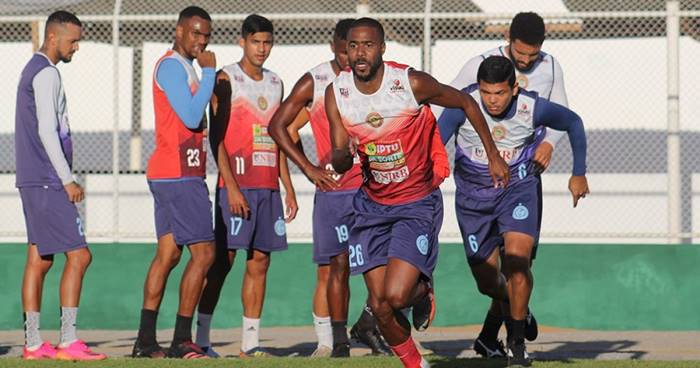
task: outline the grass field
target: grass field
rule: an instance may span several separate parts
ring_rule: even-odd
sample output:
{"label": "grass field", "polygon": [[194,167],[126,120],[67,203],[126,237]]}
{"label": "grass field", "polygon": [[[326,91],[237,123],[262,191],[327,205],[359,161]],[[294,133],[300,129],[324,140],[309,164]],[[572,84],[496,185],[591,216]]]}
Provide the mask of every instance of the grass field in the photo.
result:
{"label": "grass field", "polygon": [[[167,359],[159,360],[113,359],[100,362],[88,362],[24,361],[16,358],[0,359],[0,368],[9,367],[136,367],[150,368],[171,367],[235,367],[268,368],[276,367],[303,368],[337,367],[356,368],[365,368],[402,367],[397,358],[355,357],[347,359],[275,358],[269,358],[253,360],[225,359],[190,361],[184,361]],[[655,368],[681,368],[700,367],[700,361],[660,361],[614,360],[600,361],[588,360],[567,360],[559,361],[534,362],[533,367],[602,368],[620,368],[624,367]],[[477,359],[464,359],[437,357],[431,357],[429,360],[432,368],[455,368],[459,367],[482,368],[499,368],[505,366],[505,361],[500,361]]]}

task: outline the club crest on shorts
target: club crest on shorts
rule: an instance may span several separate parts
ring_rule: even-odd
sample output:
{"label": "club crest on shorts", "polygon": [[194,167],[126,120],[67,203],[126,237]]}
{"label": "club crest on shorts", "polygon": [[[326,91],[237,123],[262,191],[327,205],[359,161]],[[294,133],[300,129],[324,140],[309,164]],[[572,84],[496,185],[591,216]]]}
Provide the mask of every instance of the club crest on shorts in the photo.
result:
{"label": "club crest on shorts", "polygon": [[268,102],[264,96],[259,96],[257,100],[257,103],[259,108],[264,111],[265,110],[268,108]]}
{"label": "club crest on shorts", "polygon": [[427,255],[429,248],[429,243],[428,238],[426,234],[422,234],[416,238],[416,245],[419,252],[423,255]]}
{"label": "club crest on shorts", "polygon": [[283,219],[282,218],[278,218],[275,222],[274,226],[274,230],[277,236],[284,236],[286,233],[286,225]]}
{"label": "club crest on shorts", "polygon": [[527,219],[529,215],[529,211],[526,206],[525,206],[521,203],[519,203],[515,208],[513,211],[512,215],[513,219],[518,220],[522,220]]}

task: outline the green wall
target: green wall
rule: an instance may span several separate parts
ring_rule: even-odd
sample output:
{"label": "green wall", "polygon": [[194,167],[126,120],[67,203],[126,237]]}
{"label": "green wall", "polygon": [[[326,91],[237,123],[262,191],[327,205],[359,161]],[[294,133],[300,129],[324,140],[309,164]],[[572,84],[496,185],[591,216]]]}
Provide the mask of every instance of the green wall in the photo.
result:
{"label": "green wall", "polygon": [[[700,246],[636,245],[542,245],[534,265],[535,287],[530,306],[542,325],[588,329],[621,330],[700,330],[700,298],[697,294],[700,290]],[[136,329],[142,300],[143,281],[155,248],[154,244],[99,244],[92,246],[93,261],[85,280],[79,318],[80,329]],[[314,288],[315,273],[309,245],[299,244],[282,253],[273,254],[262,324],[267,326],[284,325],[309,325],[311,321],[311,299]],[[487,298],[479,294],[467,266],[462,245],[443,245],[435,275],[438,309],[435,326],[481,324],[488,305]],[[20,289],[25,258],[25,244],[2,244],[0,248],[0,271],[3,281],[0,285],[0,329],[22,329]],[[240,288],[244,261],[240,257],[229,275],[213,323],[214,329],[241,326]],[[46,280],[44,288],[42,329],[58,328],[58,282],[62,268],[63,256],[57,256],[56,261]],[[174,324],[179,279],[187,257],[183,257],[181,264],[172,272],[160,313],[159,328],[171,328]],[[361,277],[351,277],[350,323],[355,321],[366,294]]]}

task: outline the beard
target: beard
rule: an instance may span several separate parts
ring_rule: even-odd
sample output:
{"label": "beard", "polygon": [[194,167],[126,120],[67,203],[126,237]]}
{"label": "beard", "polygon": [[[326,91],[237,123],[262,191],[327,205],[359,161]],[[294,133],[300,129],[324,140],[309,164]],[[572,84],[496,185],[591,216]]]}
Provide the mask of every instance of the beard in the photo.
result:
{"label": "beard", "polygon": [[[373,79],[377,73],[378,70],[382,64],[382,61],[380,57],[378,57],[370,63],[366,59],[357,60],[353,63],[351,65],[354,74],[360,81],[367,82]],[[369,68],[366,75],[361,75],[357,72],[356,68],[356,64],[361,61],[368,64]]]}
{"label": "beard", "polygon": [[520,72],[527,72],[531,70],[534,66],[537,60],[534,61],[525,67],[520,67],[518,63],[514,57],[513,57],[512,53],[509,48],[508,51],[509,57],[515,69]]}

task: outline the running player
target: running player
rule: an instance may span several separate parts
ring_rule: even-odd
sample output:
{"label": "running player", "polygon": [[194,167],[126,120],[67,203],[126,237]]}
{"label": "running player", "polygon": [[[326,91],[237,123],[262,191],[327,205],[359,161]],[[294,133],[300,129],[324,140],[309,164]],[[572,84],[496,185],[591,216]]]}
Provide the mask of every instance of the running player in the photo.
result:
{"label": "running player", "polygon": [[[288,98],[284,101],[270,123],[270,133],[280,147],[302,170],[317,187],[314,200],[313,221],[313,261],[318,265],[316,286],[313,303],[313,321],[318,340],[318,345],[312,356],[348,357],[350,353],[346,327],[348,314],[349,286],[348,239],[353,220],[352,199],[362,182],[362,174],[357,160],[351,170],[342,175],[332,172],[331,151],[328,122],[323,101],[326,88],[347,65],[347,31],[354,19],[343,19],[336,24],[331,46],[334,58],[313,68],[297,82]],[[360,319],[351,332],[352,336],[372,349],[373,354],[390,354],[379,334],[373,316],[364,308]],[[304,154],[298,131],[310,120],[316,144],[318,164],[314,166]]]}
{"label": "running player", "polygon": [[[91,260],[91,254],[87,246],[80,217],[75,204],[84,200],[84,191],[72,176],[72,143],[66,105],[66,99],[60,74],[56,66],[60,62],[69,63],[78,49],[82,34],[82,23],[74,14],[64,11],[56,11],[47,18],[43,45],[32,57],[23,69],[17,91],[15,124],[16,186],[19,190],[27,229],[28,249],[22,288],[22,297],[25,337],[23,359],[105,360],[105,355],[92,352],[83,341],[76,337],[76,322],[83,278]],[[39,330],[41,302],[44,278],[53,264],[54,254],[65,253],[66,259],[60,285],[61,326],[59,344],[55,347],[41,339]]]}
{"label": "running player", "polygon": [[[510,43],[488,51],[469,60],[450,84],[454,87],[460,89],[476,83],[477,70],[482,61],[489,56],[498,55],[505,56],[513,62],[516,72],[516,79],[520,88],[535,92],[541,97],[566,107],[568,102],[565,90],[562,69],[557,59],[541,50],[545,37],[545,25],[543,19],[536,13],[528,12],[516,14],[511,23],[509,33]],[[474,344],[474,351],[485,357],[505,357],[506,353],[498,339],[498,333],[507,313],[508,305],[503,312],[501,303],[494,299],[484,321],[482,329]],[[555,145],[566,133],[548,128],[545,137],[536,149],[532,160],[539,166],[539,170],[534,174],[538,180],[538,195],[542,204],[542,190],[540,173],[549,166]],[[525,338],[532,342],[538,335],[537,321],[528,310]],[[534,260],[539,240],[539,229],[541,228],[542,208],[538,208],[538,230],[532,255]],[[442,109],[438,107],[433,109],[437,116]]]}
{"label": "running player", "polygon": [[399,310],[413,305],[413,326],[419,330],[427,328],[435,314],[434,298],[430,284],[438,253],[438,235],[443,217],[442,200],[439,185],[449,173],[449,165],[429,103],[462,108],[484,141],[494,185],[505,186],[509,178],[508,166],[499,155],[480,110],[472,98],[436,81],[430,75],[393,62],[382,62],[385,48],[383,27],[377,20],[362,17],[352,23],[347,36],[350,70],[342,72],[326,90],[325,105],[330,127],[333,169],[341,174],[352,168],[356,149],[365,175],[363,185],[353,199],[355,221],[349,236],[349,262],[352,275],[363,273],[369,293],[368,300],[383,336],[406,367],[427,367],[427,363],[420,355],[410,335],[410,325]]}
{"label": "running player", "polygon": [[[533,284],[530,268],[534,240],[538,232],[538,214],[540,207],[537,191],[538,180],[534,174],[538,170],[533,160],[534,152],[545,133],[537,128],[544,126],[568,132],[574,159],[574,170],[569,185],[575,207],[580,199],[589,192],[585,175],[586,139],[582,121],[576,114],[567,108],[540,97],[535,93],[518,88],[513,64],[504,56],[490,56],[482,62],[477,75],[478,82],[462,90],[478,101],[501,155],[509,163],[512,180],[508,188],[494,188],[490,183],[482,144],[469,124],[464,124],[466,117],[460,109],[446,109],[438,121],[443,143],[456,134],[455,180],[457,185],[456,210],[468,261],[480,291],[496,300],[509,303],[510,322],[512,329],[508,335],[508,365],[529,366],[530,362],[525,350],[524,342],[529,299]],[[500,260],[500,245],[505,241],[502,267]]]}
{"label": "running player", "polygon": [[[192,6],[186,8],[180,13],[175,31],[175,44],[157,62],[153,77],[153,94],[155,115],[156,147],[148,163],[147,174],[148,183],[154,198],[156,231],[158,239],[156,254],[150,266],[144,288],[144,299],[138,335],[131,356],[158,358],[166,354],[156,341],[156,318],[170,271],[179,263],[183,246],[188,246],[191,257],[185,268],[180,285],[180,296],[173,340],[167,353],[169,357],[190,359],[206,357],[201,349],[191,341],[192,317],[203,288],[207,272],[213,262],[214,254],[211,206],[208,189],[205,182],[206,136],[206,126],[205,109],[214,88],[216,62],[214,53],[205,50],[211,34],[211,19],[206,10]],[[200,83],[192,65],[195,58],[202,69],[202,78]]]}
{"label": "running player", "polygon": [[[217,258],[217,265],[209,272],[207,285],[200,302],[197,334],[199,343],[208,346],[210,321],[225,278],[232,265],[237,250],[246,250],[246,265],[241,294],[243,309],[240,357],[258,357],[270,355],[259,345],[259,328],[265,294],[267,272],[269,268],[272,252],[287,250],[285,222],[293,221],[298,208],[285,157],[279,154],[279,150],[268,133],[269,121],[279,106],[283,93],[282,81],[275,73],[262,67],[273,46],[273,25],[269,20],[259,15],[254,14],[247,17],[243,22],[239,44],[243,49],[243,56],[239,62],[225,66],[217,75],[217,86],[211,102],[213,136],[212,143],[217,149],[217,163],[220,172],[218,202],[226,227],[227,241],[217,246],[228,248],[227,256]],[[279,186],[280,178],[285,188],[285,205],[287,210],[285,216]]]}

